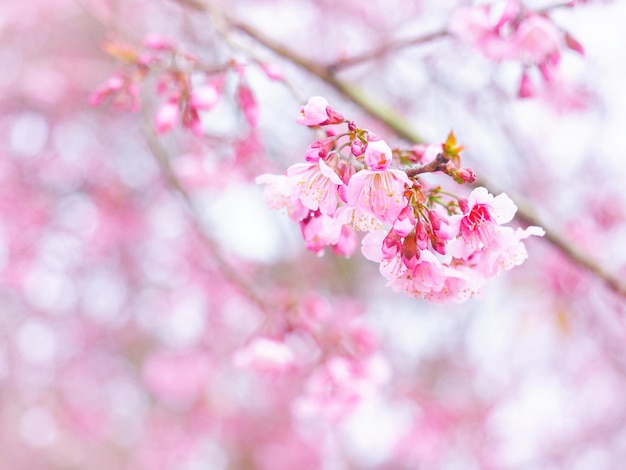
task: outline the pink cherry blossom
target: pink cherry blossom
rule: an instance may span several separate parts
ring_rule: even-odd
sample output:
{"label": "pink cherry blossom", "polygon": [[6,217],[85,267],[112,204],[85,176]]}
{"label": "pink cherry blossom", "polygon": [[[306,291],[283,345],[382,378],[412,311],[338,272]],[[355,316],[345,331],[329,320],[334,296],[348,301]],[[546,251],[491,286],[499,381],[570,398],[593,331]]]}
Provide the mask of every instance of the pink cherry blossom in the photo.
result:
{"label": "pink cherry blossom", "polygon": [[118,109],[129,109],[134,112],[138,111],[140,102],[139,95],[139,88],[133,79],[120,73],[117,73],[110,77],[107,82],[92,93],[89,98],[89,103],[94,106],[102,105],[106,100],[110,100],[113,106]]}
{"label": "pink cherry blossom", "polygon": [[424,293],[424,298],[430,302],[435,303],[443,303],[450,302],[461,303],[479,294],[487,279],[482,273],[471,267],[460,265],[453,267],[445,267],[444,270],[446,276],[443,287],[439,290]]}
{"label": "pink cherry blossom", "polygon": [[361,170],[351,177],[346,190],[346,196],[348,204],[374,215],[384,222],[392,224],[408,202],[404,196],[405,185],[410,185],[410,180],[402,170],[388,169],[383,171],[369,170]]}
{"label": "pink cherry blossom", "polygon": [[308,249],[320,255],[323,253],[325,247],[334,245],[338,243],[342,232],[342,224],[337,221],[334,217],[318,212],[318,213],[301,221],[300,224],[302,235]]}
{"label": "pink cherry blossom", "polygon": [[283,175],[264,174],[259,176],[255,180],[257,184],[267,184],[264,191],[264,199],[269,208],[275,210],[284,210],[290,218],[295,221],[300,221],[308,215],[310,209],[303,205],[298,195],[297,181],[293,178]]}
{"label": "pink cherry blossom", "polygon": [[389,380],[390,374],[389,366],[384,358],[379,355],[373,355],[363,360],[352,360],[342,357],[333,357],[317,369],[307,381],[305,394],[294,403],[293,412],[301,419],[323,418],[333,422],[341,421],[346,418],[361,404],[370,399],[375,398],[381,385],[385,384]]}
{"label": "pink cherry blossom", "polygon": [[531,226],[525,229],[513,229],[509,227],[500,227],[498,230],[490,247],[477,253],[472,259],[478,270],[482,272],[485,276],[491,277],[496,275],[503,271],[509,270],[523,263],[528,255],[523,240],[531,236],[542,236],[546,233],[539,227]]}
{"label": "pink cherry blossom", "polygon": [[478,187],[472,191],[467,202],[467,209],[464,215],[455,216],[451,220],[453,231],[460,234],[460,238],[455,240],[453,249],[454,255],[465,259],[481,247],[490,245],[495,237],[497,226],[509,222],[513,217],[517,209],[515,205],[507,195],[503,193],[495,197],[489,193],[485,187]]}
{"label": "pink cherry blossom", "polygon": [[388,284],[394,291],[403,292],[413,297],[422,298],[434,292],[439,292],[444,288],[448,273],[444,266],[441,263],[431,252],[424,250],[419,253],[419,260],[409,269],[401,258],[401,253],[389,260],[382,261],[380,265],[380,272],[388,280]]}
{"label": "pink cherry blossom", "polygon": [[337,219],[343,224],[347,225],[358,231],[370,232],[381,231],[383,230],[383,223],[375,216],[369,212],[360,209],[356,207],[348,206],[344,206],[339,208],[336,215]]}
{"label": "pink cherry blossom", "polygon": [[339,198],[337,190],[343,183],[338,175],[325,161],[321,159],[313,163],[303,163],[295,164],[288,168],[287,175],[295,181],[296,185],[296,192],[303,205],[313,211],[320,210],[323,214],[331,215],[336,211]]}
{"label": "pink cherry blossom", "polygon": [[531,15],[524,18],[517,28],[513,39],[513,43],[519,60],[539,64],[547,60],[554,61],[560,54],[560,49],[563,44],[563,35],[555,26],[551,21],[540,15]]}

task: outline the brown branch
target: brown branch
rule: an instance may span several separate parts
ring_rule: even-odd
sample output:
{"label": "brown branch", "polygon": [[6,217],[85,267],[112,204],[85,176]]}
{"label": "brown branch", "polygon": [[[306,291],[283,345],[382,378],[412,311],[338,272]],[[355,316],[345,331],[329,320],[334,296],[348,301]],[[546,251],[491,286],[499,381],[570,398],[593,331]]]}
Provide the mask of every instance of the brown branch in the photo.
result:
{"label": "brown branch", "polygon": [[446,170],[447,164],[449,160],[443,153],[439,153],[434,160],[428,163],[418,167],[412,168],[404,170],[408,177],[414,177],[420,174],[437,172]]}
{"label": "brown branch", "polygon": [[325,82],[346,98],[356,104],[367,113],[386,125],[400,137],[415,144],[424,142],[418,135],[404,124],[402,119],[391,109],[386,107],[381,103],[377,103],[370,97],[353,85],[338,78],[332,70],[325,66],[316,64],[278,42],[265,36],[248,25],[234,20],[229,20],[234,28],[244,33],[281,57],[290,61]]}
{"label": "brown branch", "polygon": [[200,222],[200,218],[193,199],[180,181],[170,165],[170,158],[167,151],[163,146],[154,131],[148,114],[144,111],[142,115],[143,121],[143,132],[149,149],[169,187],[181,196],[189,212],[191,221],[202,242],[210,252],[213,259],[219,267],[220,272],[229,283],[238,289],[251,301],[263,311],[271,311],[269,306],[257,292],[250,282],[246,280],[224,259],[217,244],[206,231]]}
{"label": "brown branch", "polygon": [[380,58],[393,51],[404,48],[427,43],[443,37],[450,36],[446,30],[441,30],[412,38],[391,42],[371,51],[360,54],[350,57],[342,59],[328,66],[329,70],[336,72],[342,69],[368,61]]}

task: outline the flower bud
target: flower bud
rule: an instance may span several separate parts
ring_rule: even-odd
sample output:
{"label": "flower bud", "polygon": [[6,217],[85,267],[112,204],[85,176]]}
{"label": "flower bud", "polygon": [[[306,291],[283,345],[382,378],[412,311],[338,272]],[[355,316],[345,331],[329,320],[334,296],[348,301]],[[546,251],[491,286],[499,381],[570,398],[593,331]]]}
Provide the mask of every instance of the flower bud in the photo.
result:
{"label": "flower bud", "polygon": [[402,247],[402,241],[400,235],[396,231],[391,229],[383,241],[381,249],[383,257],[383,259],[390,259],[394,257]]}
{"label": "flower bud", "polygon": [[340,113],[336,111],[331,107],[327,105],[326,109],[326,113],[328,117],[326,124],[339,124],[344,122],[345,120],[344,116]]}
{"label": "flower bud", "polygon": [[420,258],[420,251],[417,244],[416,233],[417,232],[413,231],[404,239],[401,252],[402,254],[401,258],[404,265],[411,271],[418,263]]}
{"label": "flower bud", "polygon": [[517,94],[518,98],[528,98],[533,96],[537,93],[531,79],[525,71],[524,71],[521,77],[519,88]]}
{"label": "flower bud", "polygon": [[393,225],[393,229],[401,236],[408,236],[409,233],[414,230],[416,224],[416,220],[414,214],[414,210],[411,205],[407,205],[401,211]]}
{"label": "flower bud", "polygon": [[368,142],[364,152],[365,162],[368,168],[369,169],[377,171],[383,171],[388,169],[392,160],[392,153],[391,149],[384,140],[378,139],[376,136],[376,140],[371,140]]}
{"label": "flower bud", "polygon": [[356,138],[351,144],[351,151],[354,156],[357,157],[361,156],[365,152],[366,146],[360,139]]}

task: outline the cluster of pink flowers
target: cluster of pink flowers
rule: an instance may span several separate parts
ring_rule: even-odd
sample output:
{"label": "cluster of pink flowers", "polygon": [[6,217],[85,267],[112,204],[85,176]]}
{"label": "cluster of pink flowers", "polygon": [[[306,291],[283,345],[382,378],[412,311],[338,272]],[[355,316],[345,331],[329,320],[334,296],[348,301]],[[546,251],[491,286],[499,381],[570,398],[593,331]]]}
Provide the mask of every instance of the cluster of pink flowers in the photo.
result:
{"label": "cluster of pink flowers", "polygon": [[386,142],[368,130],[361,129],[330,106],[324,97],[312,97],[302,109],[297,123],[312,127],[326,126],[326,136],[310,145],[305,156],[306,163],[293,164],[284,175],[265,174],[258,177],[257,182],[267,184],[264,196],[270,208],[283,210],[300,225],[307,248],[321,255],[328,246],[336,253],[351,256],[359,244],[357,232],[367,232],[361,242],[361,251],[366,258],[380,264],[380,271],[394,290],[436,302],[454,301],[461,302],[476,294],[489,278],[522,263],[528,257],[522,240],[533,235],[543,236],[542,228],[515,229],[503,225],[511,221],[517,209],[505,193],[495,197],[482,187],[475,188],[467,198],[458,196],[429,183],[420,175],[433,172],[445,173],[459,183],[474,182],[476,177],[470,168],[461,167],[460,154],[462,148],[451,132],[445,142],[439,145],[417,146],[409,150],[392,150]]}
{"label": "cluster of pink flowers", "polygon": [[314,422],[325,421],[336,423],[350,417],[359,407],[380,396],[384,387],[391,380],[391,366],[380,350],[375,331],[361,321],[361,307],[356,303],[349,301],[340,302],[339,308],[321,297],[308,296],[296,307],[286,307],[281,318],[289,317],[289,327],[278,332],[275,325],[265,324],[263,329],[258,331],[240,348],[233,354],[232,363],[238,368],[254,372],[258,376],[274,380],[291,378],[302,382],[293,400],[289,405],[289,412],[300,422]]}
{"label": "cluster of pink flowers", "polygon": [[[106,43],[103,47],[109,54],[125,64],[125,69],[118,72],[92,94],[90,100],[92,105],[99,105],[108,100],[117,108],[127,108],[137,112],[140,106],[140,83],[151,73],[158,75],[157,92],[163,99],[154,114],[154,124],[156,132],[163,134],[179,126],[189,130],[199,136],[204,134],[201,118],[201,113],[211,111],[219,102],[223,94],[227,71],[235,71],[236,81],[235,99],[245,119],[251,127],[256,127],[258,120],[258,108],[256,99],[245,78],[245,65],[232,60],[223,65],[208,69],[194,55],[175,46],[171,40],[154,34],[145,37],[141,48],[135,48],[122,43],[112,42]],[[258,63],[260,67],[270,79],[281,79],[280,72],[269,64]]]}
{"label": "cluster of pink flowers", "polygon": [[528,9],[517,0],[507,0],[496,4],[485,4],[462,7],[455,11],[450,20],[449,28],[455,35],[468,42],[478,49],[487,57],[496,61],[509,60],[520,62],[523,67],[518,93],[521,98],[537,95],[537,91],[529,72],[535,66],[541,77],[548,84],[554,81],[563,49],[568,48],[582,54],[584,53],[583,46],[572,36],[555,25],[545,11],[532,11]]}

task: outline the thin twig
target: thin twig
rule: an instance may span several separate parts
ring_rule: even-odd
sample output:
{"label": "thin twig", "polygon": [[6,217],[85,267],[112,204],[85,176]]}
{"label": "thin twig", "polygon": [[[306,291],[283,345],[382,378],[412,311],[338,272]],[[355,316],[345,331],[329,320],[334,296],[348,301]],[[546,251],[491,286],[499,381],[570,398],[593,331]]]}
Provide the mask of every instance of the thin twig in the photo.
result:
{"label": "thin twig", "polygon": [[380,58],[392,51],[426,43],[448,36],[449,34],[446,30],[442,30],[411,38],[402,40],[398,40],[384,45],[374,50],[370,51],[350,57],[341,59],[333,64],[327,66],[329,70],[334,72],[368,61]]}
{"label": "thin twig", "polygon": [[444,171],[449,160],[443,153],[439,153],[434,160],[428,163],[418,167],[412,168],[404,170],[408,177],[414,177],[420,174],[437,172],[440,171]]}

